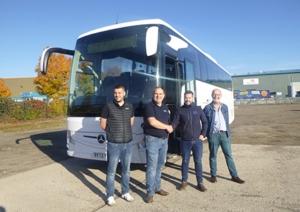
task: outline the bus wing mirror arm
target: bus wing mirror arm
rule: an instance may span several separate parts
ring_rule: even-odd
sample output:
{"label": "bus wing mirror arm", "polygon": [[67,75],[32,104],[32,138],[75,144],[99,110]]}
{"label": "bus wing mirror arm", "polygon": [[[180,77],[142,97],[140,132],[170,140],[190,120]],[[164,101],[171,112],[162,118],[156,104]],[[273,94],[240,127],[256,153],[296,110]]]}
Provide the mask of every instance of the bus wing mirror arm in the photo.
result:
{"label": "bus wing mirror arm", "polygon": [[54,47],[47,47],[43,52],[41,57],[40,64],[40,69],[41,73],[46,74],[48,63],[48,61],[50,57],[53,53],[59,53],[74,56],[74,52],[76,51],[72,50],[65,49]]}

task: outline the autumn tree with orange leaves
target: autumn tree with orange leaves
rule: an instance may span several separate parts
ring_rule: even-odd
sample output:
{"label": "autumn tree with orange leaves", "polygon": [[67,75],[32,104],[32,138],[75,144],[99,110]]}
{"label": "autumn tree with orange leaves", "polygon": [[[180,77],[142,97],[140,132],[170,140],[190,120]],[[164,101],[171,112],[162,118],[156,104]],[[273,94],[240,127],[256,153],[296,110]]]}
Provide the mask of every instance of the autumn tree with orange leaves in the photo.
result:
{"label": "autumn tree with orange leaves", "polygon": [[4,81],[1,77],[0,80],[0,97],[7,97],[11,96],[11,92],[9,88],[4,85]]}
{"label": "autumn tree with orange leaves", "polygon": [[46,95],[50,98],[57,99],[67,95],[68,93],[68,86],[69,86],[68,82],[69,78],[72,59],[68,57],[63,54],[59,54],[53,53],[55,54],[52,54],[48,61],[48,66],[46,74],[44,76],[40,71],[40,61],[35,70],[35,71],[39,75],[35,78],[34,83],[37,85],[35,89],[37,93],[41,94],[42,95]]}

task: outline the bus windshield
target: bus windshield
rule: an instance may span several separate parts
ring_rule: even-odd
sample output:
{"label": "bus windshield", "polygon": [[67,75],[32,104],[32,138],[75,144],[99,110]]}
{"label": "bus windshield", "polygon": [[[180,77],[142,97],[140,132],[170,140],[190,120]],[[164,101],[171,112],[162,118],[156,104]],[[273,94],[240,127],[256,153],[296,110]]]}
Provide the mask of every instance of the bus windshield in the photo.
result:
{"label": "bus windshield", "polygon": [[135,116],[143,116],[143,105],[152,100],[152,90],[156,87],[157,83],[156,73],[158,68],[156,59],[147,60],[145,43],[147,26],[136,26],[129,29],[125,28],[112,30],[90,35],[79,39],[77,42],[71,70],[69,88],[69,102],[68,115],[72,117],[96,117],[101,115],[101,110],[104,104],[114,99],[113,95],[114,87],[119,84],[124,86],[126,93],[125,99],[134,105],[135,112]]}

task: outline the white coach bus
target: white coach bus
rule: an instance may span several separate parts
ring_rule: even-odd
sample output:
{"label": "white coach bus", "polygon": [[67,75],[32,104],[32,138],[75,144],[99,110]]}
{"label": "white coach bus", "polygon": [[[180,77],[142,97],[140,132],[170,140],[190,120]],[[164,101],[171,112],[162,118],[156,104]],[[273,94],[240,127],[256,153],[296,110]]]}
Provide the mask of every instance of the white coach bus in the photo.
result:
{"label": "white coach bus", "polygon": [[[135,111],[135,119],[133,127],[133,148],[132,163],[146,163],[143,128],[143,108],[145,104],[152,100],[152,91],[157,86],[161,86],[166,92],[165,102],[168,106],[172,116],[175,110],[183,104],[183,93],[187,90],[193,90],[195,98],[195,103],[203,107],[212,101],[211,93],[213,89],[218,88],[222,91],[223,96],[222,101],[229,106],[230,124],[234,118],[234,103],[231,75],[225,70],[210,56],[201,50],[171,26],[160,19],[151,19],[117,24],[97,29],[80,35],[76,43],[75,50],[70,50],[59,48],[48,48],[44,50],[41,59],[40,68],[42,73],[46,74],[48,60],[52,53],[61,53],[73,56],[69,85],[67,128],[67,155],[80,158],[100,160],[107,161],[106,134],[99,126],[99,118],[104,104],[113,100],[113,90],[115,85],[120,84],[126,88],[126,100],[133,104]],[[179,136],[176,131],[169,137],[169,151],[173,150],[176,143],[172,141]]]}

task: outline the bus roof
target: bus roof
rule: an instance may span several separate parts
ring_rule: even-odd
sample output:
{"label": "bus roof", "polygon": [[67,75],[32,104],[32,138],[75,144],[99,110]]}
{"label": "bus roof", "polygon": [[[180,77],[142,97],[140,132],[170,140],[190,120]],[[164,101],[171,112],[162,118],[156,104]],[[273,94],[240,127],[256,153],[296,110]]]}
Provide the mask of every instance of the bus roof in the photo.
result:
{"label": "bus roof", "polygon": [[97,33],[110,30],[116,29],[133,26],[142,25],[152,24],[163,25],[169,28],[178,34],[183,38],[190,44],[200,51],[201,52],[215,63],[229,74],[229,72],[220,65],[218,63],[212,56],[202,50],[194,44],[179,32],[170,25],[164,21],[160,19],[148,19],[146,20],[141,20],[128,22],[120,23],[112,25],[107,26],[93,30],[87,32],[80,35],[78,38],[79,39],[86,36]]}
{"label": "bus roof", "polygon": [[148,20],[141,20],[128,22],[120,23],[103,27],[93,30],[92,30],[81,35],[77,38],[79,39],[86,36],[97,33],[110,30],[122,28],[126,27],[142,25],[153,24],[157,24],[164,25],[168,27],[173,29],[175,31],[170,25],[163,21],[159,19],[150,19]]}

